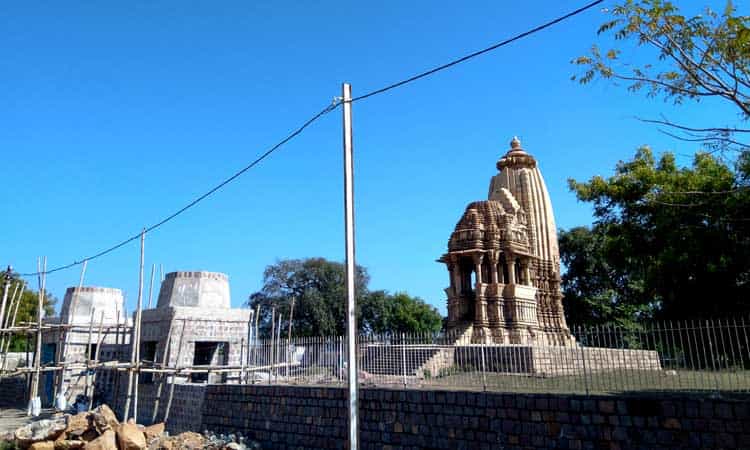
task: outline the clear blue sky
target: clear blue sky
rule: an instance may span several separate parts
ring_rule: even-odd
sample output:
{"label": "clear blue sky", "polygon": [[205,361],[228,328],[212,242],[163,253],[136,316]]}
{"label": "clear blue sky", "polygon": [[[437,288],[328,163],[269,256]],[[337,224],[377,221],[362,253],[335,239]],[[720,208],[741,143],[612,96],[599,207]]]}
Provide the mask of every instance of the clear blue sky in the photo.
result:
{"label": "clear blue sky", "polygon": [[[355,96],[483,47],[565,13],[584,2],[524,1],[520,2],[355,2],[3,2],[0,6],[0,150],[3,172],[1,260],[24,272],[34,270],[37,255],[48,255],[50,266],[63,265],[106,248],[177,209],[242,166],[339,95],[341,81],[351,82]],[[468,203],[485,198],[495,162],[515,134],[538,160],[549,189],[559,228],[591,223],[591,209],[567,190],[566,179],[610,174],[617,160],[629,158],[640,144],[690,155],[695,149],[673,141],[631,117],[665,115],[696,124],[718,111],[700,103],[676,108],[659,100],[649,100],[602,81],[583,87],[568,78],[577,71],[569,62],[597,41],[596,29],[608,16],[598,7],[558,26],[399,90],[355,104],[357,262],[370,269],[371,288],[410,292],[445,311],[446,269],[434,260],[444,252],[451,231]],[[255,169],[175,221],[146,237],[146,265],[163,263],[166,270],[212,270],[229,274],[234,306],[261,286],[263,268],[278,259],[314,256],[343,260],[341,113],[338,109]],[[87,284],[122,288],[132,309],[137,289],[139,250],[136,242],[88,265]],[[77,284],[78,268],[49,275],[48,288],[61,299],[66,287]]]}

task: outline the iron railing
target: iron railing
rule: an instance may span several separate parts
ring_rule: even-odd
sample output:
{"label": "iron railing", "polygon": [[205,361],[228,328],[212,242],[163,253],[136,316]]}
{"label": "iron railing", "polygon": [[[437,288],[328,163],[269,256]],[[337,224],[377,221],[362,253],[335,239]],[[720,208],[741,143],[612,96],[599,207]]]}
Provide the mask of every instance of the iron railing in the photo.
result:
{"label": "iron railing", "polygon": [[[573,327],[570,331],[573,338],[567,346],[473,343],[464,330],[459,333],[379,335],[360,335],[357,342],[359,378],[362,385],[485,390],[515,392],[609,393],[647,391],[750,392],[750,322],[743,319],[711,320],[647,323],[634,328],[611,326]],[[343,385],[346,381],[346,342],[344,337],[305,337],[288,339],[264,339],[255,341],[247,348],[244,375],[240,382],[314,385]]]}

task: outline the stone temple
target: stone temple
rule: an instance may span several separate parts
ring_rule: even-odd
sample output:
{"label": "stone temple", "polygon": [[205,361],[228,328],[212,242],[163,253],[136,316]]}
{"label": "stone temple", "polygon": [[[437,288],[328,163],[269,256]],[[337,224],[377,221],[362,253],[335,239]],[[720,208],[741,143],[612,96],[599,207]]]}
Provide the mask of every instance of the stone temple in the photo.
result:
{"label": "stone temple", "polygon": [[490,180],[488,199],[469,203],[448,241],[448,251],[439,260],[447,265],[451,285],[445,289],[448,299],[448,329],[461,334],[459,340],[473,343],[569,346],[575,344],[564,319],[560,283],[560,260],[555,222],[549,194],[535,158],[522,149],[519,138],[512,138],[510,150],[496,162],[499,173]]}

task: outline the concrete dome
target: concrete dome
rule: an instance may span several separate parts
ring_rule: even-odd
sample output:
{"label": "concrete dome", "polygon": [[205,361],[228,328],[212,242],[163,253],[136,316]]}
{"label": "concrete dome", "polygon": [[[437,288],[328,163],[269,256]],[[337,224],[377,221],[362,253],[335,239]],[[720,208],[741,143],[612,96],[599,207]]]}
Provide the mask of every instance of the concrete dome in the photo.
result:
{"label": "concrete dome", "polygon": [[231,307],[229,284],[227,275],[215,272],[196,271],[192,272],[181,271],[168,273],[162,283],[159,294],[157,308],[172,307],[197,307],[227,309]]}
{"label": "concrete dome", "polygon": [[104,313],[104,324],[113,324],[118,323],[118,313],[119,315],[119,323],[125,323],[125,316],[123,294],[120,289],[102,287],[85,286],[81,287],[71,287],[67,288],[64,298],[60,316],[63,323],[76,324],[89,324],[93,310],[95,324],[99,322],[102,313]]}

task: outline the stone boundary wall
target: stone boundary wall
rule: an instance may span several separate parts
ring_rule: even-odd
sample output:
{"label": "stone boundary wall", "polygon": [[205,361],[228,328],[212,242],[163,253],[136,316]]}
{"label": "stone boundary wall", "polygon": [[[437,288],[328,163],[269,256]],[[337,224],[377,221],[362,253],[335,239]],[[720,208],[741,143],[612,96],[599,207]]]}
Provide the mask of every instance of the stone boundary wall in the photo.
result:
{"label": "stone boundary wall", "polygon": [[[411,449],[422,448],[445,449],[601,449],[623,450],[632,449],[691,449],[750,448],[750,396],[744,395],[734,399],[721,399],[704,396],[644,394],[616,396],[597,396],[487,393],[460,391],[361,389],[360,423],[361,449]],[[242,431],[260,442],[264,449],[346,449],[347,421],[345,390],[341,388],[252,385],[209,385],[205,391],[202,428],[220,432]]]}
{"label": "stone boundary wall", "polygon": [[[204,400],[207,384],[196,384],[187,383],[183,384],[175,384],[173,397],[166,429],[172,434],[188,431],[202,432],[202,415],[204,408]],[[140,384],[138,396],[138,412],[137,423],[144,424],[152,424],[154,406],[156,402],[159,382],[151,384]],[[169,395],[170,385],[165,382],[162,387],[158,410],[155,422],[163,422]],[[111,406],[118,417],[122,418],[126,396],[121,394]],[[121,378],[121,392],[126,392],[127,375]]]}

